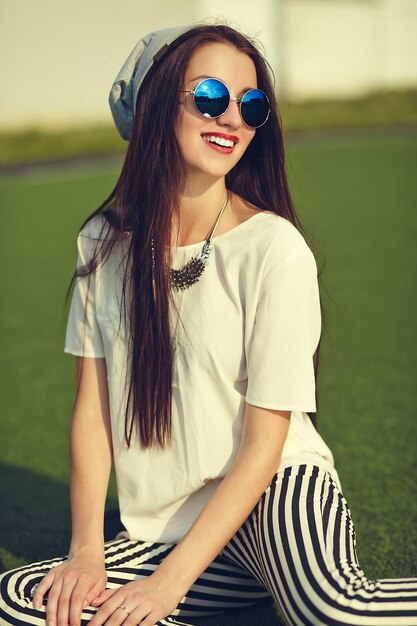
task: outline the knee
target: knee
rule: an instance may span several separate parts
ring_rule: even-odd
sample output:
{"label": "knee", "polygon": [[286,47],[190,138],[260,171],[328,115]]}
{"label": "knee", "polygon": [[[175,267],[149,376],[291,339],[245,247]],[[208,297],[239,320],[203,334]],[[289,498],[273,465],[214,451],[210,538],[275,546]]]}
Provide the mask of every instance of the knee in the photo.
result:
{"label": "knee", "polygon": [[326,596],[315,602],[311,602],[308,607],[304,605],[303,618],[299,621],[290,622],[295,626],[339,626],[343,623],[343,626],[356,626],[360,623],[366,623],[360,620],[367,620],[366,616],[372,609],[372,603],[361,607],[359,602],[355,608],[352,607],[352,601],[340,596]]}
{"label": "knee", "polygon": [[22,613],[33,608],[32,603],[32,591],[37,583],[39,582],[39,578],[33,576],[29,576],[20,569],[16,569],[4,573],[0,575],[0,607],[3,614],[7,616],[14,615]]}
{"label": "knee", "polygon": [[335,594],[322,593],[322,594],[293,598],[286,603],[284,601],[284,611],[280,610],[282,606],[280,599],[274,598],[279,609],[289,626],[341,626],[357,626],[360,615],[360,611],[356,610],[352,612],[352,604],[345,598]]}

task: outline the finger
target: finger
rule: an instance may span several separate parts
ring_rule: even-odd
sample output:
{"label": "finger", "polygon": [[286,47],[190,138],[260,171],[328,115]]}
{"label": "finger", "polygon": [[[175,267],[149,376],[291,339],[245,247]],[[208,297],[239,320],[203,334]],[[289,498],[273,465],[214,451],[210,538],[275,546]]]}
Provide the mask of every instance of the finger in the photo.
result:
{"label": "finger", "polygon": [[[124,594],[119,589],[115,594],[101,605],[88,626],[101,626],[107,623],[107,621],[119,607],[124,605],[127,600]],[[120,609],[114,619],[121,617],[119,621],[111,621],[115,624],[122,624],[128,616],[126,612]]]}
{"label": "finger", "polygon": [[70,601],[73,590],[76,585],[78,579],[75,572],[69,572],[63,576],[63,581],[57,604],[57,624],[68,624],[69,611]]}
{"label": "finger", "polygon": [[94,606],[93,601],[99,598],[101,593],[108,591],[114,593],[118,589],[106,589],[107,577],[104,582],[99,580],[90,590],[87,595],[88,603],[92,606]]}
{"label": "finger", "polygon": [[46,621],[49,626],[49,622],[55,625],[57,616],[57,608],[59,596],[62,586],[62,577],[54,579],[54,583],[50,589],[46,603]]}
{"label": "finger", "polygon": [[91,605],[92,606],[100,606],[104,602],[114,595],[114,593],[118,590],[114,589],[104,589],[97,597],[92,600]]}
{"label": "finger", "polygon": [[42,606],[43,600],[45,594],[50,588],[54,582],[55,574],[53,569],[48,572],[37,586],[32,598],[34,608],[38,609]]}
{"label": "finger", "polygon": [[[143,626],[143,620],[150,618],[150,613],[151,615],[152,610],[150,606],[145,604],[141,604],[143,605],[138,606],[135,610],[131,611],[129,616],[125,613],[126,619],[122,622],[124,626],[130,626],[134,624],[140,624],[140,626]],[[153,626],[156,622],[150,621],[149,623]],[[120,614],[122,611],[120,609]]]}
{"label": "finger", "polygon": [[155,626],[156,624],[163,616],[159,614],[155,611],[151,611],[147,616],[141,623],[140,626]]}
{"label": "finger", "polygon": [[79,626],[81,621],[81,614],[84,607],[88,605],[88,601],[87,596],[92,587],[93,581],[92,577],[81,573],[78,578],[75,585],[72,590],[69,600],[69,605],[68,609],[69,617],[69,623],[72,626]]}

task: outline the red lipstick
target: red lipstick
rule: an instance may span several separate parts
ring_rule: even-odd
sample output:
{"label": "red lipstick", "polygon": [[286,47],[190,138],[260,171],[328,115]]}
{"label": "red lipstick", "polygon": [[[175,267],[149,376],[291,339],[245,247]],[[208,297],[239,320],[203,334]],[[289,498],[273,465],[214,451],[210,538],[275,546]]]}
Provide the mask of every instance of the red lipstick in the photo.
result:
{"label": "red lipstick", "polygon": [[206,132],[201,134],[203,135],[210,135],[223,138],[226,139],[231,140],[235,143],[237,143],[239,142],[239,138],[236,136],[218,132]]}

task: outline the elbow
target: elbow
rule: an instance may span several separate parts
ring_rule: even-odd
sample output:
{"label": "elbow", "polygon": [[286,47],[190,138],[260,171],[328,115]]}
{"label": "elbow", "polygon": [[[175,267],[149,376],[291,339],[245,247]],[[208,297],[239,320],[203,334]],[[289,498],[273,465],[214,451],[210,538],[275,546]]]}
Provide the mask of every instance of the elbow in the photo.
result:
{"label": "elbow", "polygon": [[257,441],[247,442],[240,447],[234,465],[237,471],[241,471],[245,479],[246,484],[252,483],[251,487],[260,493],[268,487],[277,471],[279,466],[282,454],[282,445],[272,446],[269,442],[258,440]]}

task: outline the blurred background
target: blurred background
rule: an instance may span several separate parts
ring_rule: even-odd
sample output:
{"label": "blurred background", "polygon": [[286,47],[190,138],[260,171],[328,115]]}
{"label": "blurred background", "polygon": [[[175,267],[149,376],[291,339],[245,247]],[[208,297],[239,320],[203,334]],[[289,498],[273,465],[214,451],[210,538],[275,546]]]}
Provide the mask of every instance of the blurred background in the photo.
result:
{"label": "blurred background", "polygon": [[151,3],[129,1],[115,2],[107,0],[74,0],[70,3],[58,0],[39,0],[35,3],[24,0],[16,0],[12,3],[3,1],[0,30],[2,93],[0,108],[1,124],[3,128],[39,125],[53,128],[110,121],[107,97],[111,83],[123,61],[141,36],[156,29],[205,19],[209,17],[226,18],[231,24],[260,39],[276,75],[277,94],[282,98],[301,100],[308,98],[349,98],[366,95],[373,91],[401,89],[415,87],[417,83],[417,38],[415,34],[417,7],[415,0],[262,0],[255,2],[204,0],[175,3],[164,0],[155,0]]}
{"label": "blurred background", "polygon": [[114,130],[108,103],[108,94],[114,78],[129,53],[141,36],[156,29],[211,19],[225,20],[259,41],[273,69],[277,93],[286,130],[414,124],[416,119],[417,53],[417,3],[413,0],[259,0],[255,2],[236,0],[185,0],[181,3],[159,0],[148,3],[141,0],[97,0],[64,2],[60,0],[16,0],[12,3],[0,0],[0,72],[2,88],[0,103],[0,165],[5,166],[32,161],[123,152],[124,146]]}
{"label": "blurred background", "polygon": [[[417,504],[415,496],[417,423],[416,208],[417,88],[417,2],[413,0],[249,0],[210,1],[126,0],[36,0],[0,1],[0,197],[1,358],[0,453],[0,567],[4,569],[66,552],[69,536],[67,435],[75,388],[74,359],[62,353],[66,319],[65,295],[76,261],[75,238],[82,221],[105,199],[117,180],[126,146],[114,129],[107,101],[110,87],[123,62],[140,37],[155,29],[197,21],[224,21],[259,40],[272,67],[284,131],[288,173],[296,207],[311,241],[319,265],[323,310],[322,354],[318,381],[319,430],[332,449],[357,530],[358,555],[368,577],[417,576]],[[117,505],[113,478],[108,499],[109,512]]]}

